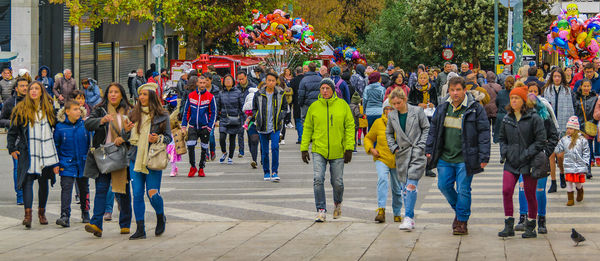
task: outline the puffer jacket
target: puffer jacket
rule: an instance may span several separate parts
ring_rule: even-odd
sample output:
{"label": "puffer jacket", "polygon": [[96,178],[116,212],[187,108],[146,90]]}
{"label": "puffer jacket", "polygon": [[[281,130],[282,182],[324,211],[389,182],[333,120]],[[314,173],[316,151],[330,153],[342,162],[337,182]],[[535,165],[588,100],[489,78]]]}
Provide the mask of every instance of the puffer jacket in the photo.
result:
{"label": "puffer jacket", "polygon": [[309,106],[318,99],[320,92],[320,84],[322,77],[315,72],[308,71],[304,76],[300,83],[298,93],[298,102],[299,106]]}
{"label": "puffer jacket", "polygon": [[367,84],[366,80],[364,76],[365,69],[364,65],[360,64],[356,66],[356,73],[353,74],[350,79],[350,83],[353,89],[357,92],[358,92],[361,97],[363,97],[363,93],[365,88]]}
{"label": "puffer jacket", "polygon": [[365,87],[363,99],[363,103],[365,114],[368,116],[380,116],[383,112],[382,105],[384,100],[385,92],[385,88],[378,82],[374,82]]}
{"label": "puffer jacket", "polygon": [[[592,90],[589,95],[585,96],[581,93],[581,90],[578,90],[573,97],[573,103],[575,114],[579,119],[580,126],[582,131],[585,129],[584,124],[586,120],[592,122],[596,124],[598,122],[593,118],[595,107],[596,109],[596,104],[598,100],[598,96]],[[583,114],[585,110],[585,115]]]}
{"label": "puffer jacket", "polygon": [[530,175],[532,166],[531,163],[534,156],[544,149],[547,138],[544,122],[540,116],[532,110],[529,110],[523,114],[518,122],[513,113],[508,114],[503,120],[500,130],[499,139],[501,156],[506,159],[503,170],[516,174]]}
{"label": "puffer jacket", "polygon": [[555,85],[551,85],[544,89],[543,97],[551,104],[558,122],[558,129],[559,133],[564,134],[566,131],[566,124],[571,116],[575,115],[574,107],[573,102],[573,91],[567,86],[562,86],[556,91]]}
{"label": "puffer jacket", "polygon": [[0,94],[1,98],[0,102],[8,100],[12,95],[13,91],[15,90],[16,84],[16,79],[12,78],[9,80],[3,79],[5,78],[0,78]]}
{"label": "puffer jacket", "polygon": [[[74,78],[72,77],[68,80],[63,77],[58,79],[55,83],[53,88],[54,96],[57,97],[62,94],[66,101],[72,92],[77,89],[77,84]],[[63,103],[62,101],[61,104]]]}
{"label": "puffer jacket", "polygon": [[217,97],[217,106],[218,118],[221,123],[224,123],[228,122],[228,116],[235,117],[239,118],[237,123],[232,123],[226,127],[224,124],[219,124],[219,132],[230,134],[237,134],[242,131],[242,127],[243,115],[242,108],[244,104],[244,98],[242,92],[237,88],[233,87],[227,90],[224,86],[220,93]]}
{"label": "puffer jacket", "polygon": [[565,152],[563,165],[566,173],[588,173],[588,168],[590,155],[590,151],[588,141],[584,138],[582,134],[579,134],[576,145],[571,149],[569,147],[571,143],[571,136],[564,136],[558,143],[554,152],[558,153]]}
{"label": "puffer jacket", "polygon": [[343,158],[345,151],[354,150],[355,138],[355,124],[350,108],[346,102],[336,96],[335,91],[330,99],[325,99],[320,96],[318,101],[312,104],[309,108],[305,119],[301,144],[301,151],[308,151],[310,143],[312,142],[312,152],[317,153],[329,160],[338,159]]}
{"label": "puffer jacket", "polygon": [[15,95],[10,98],[9,99],[4,101],[0,115],[0,128],[6,128],[10,127],[10,117],[15,106],[24,99],[24,96]]}
{"label": "puffer jacket", "polygon": [[[371,128],[365,137],[364,142],[364,147],[367,154],[371,155],[371,149],[374,148],[378,151],[380,157],[373,156],[373,162],[378,160],[384,163],[388,167],[392,169],[396,168],[395,156],[390,150],[387,141],[386,134],[386,130],[388,122],[387,114],[383,113],[381,118],[377,119],[373,124]],[[390,113],[397,113],[395,110]]]}
{"label": "puffer jacket", "polygon": [[58,113],[57,117],[58,123],[55,129],[54,136],[54,140],[58,155],[60,170],[60,176],[72,177],[79,178],[83,177],[84,169],[91,138],[91,134],[84,126],[84,122],[82,118],[79,119],[73,124],[65,115],[64,109]]}
{"label": "puffer jacket", "polygon": [[85,87],[84,89],[84,93],[86,101],[86,102],[90,107],[94,107],[102,101],[101,95],[100,94],[100,90],[98,86],[96,81],[92,79],[88,79],[90,84],[87,89]]}
{"label": "puffer jacket", "polygon": [[[266,87],[264,87],[254,94],[253,101],[253,115],[251,120],[254,121],[258,132],[266,132],[268,123],[267,114],[268,99],[266,93]],[[282,129],[284,120],[287,112],[287,101],[284,96],[284,91],[279,87],[275,87],[272,100],[273,124],[273,131],[279,131]]]}

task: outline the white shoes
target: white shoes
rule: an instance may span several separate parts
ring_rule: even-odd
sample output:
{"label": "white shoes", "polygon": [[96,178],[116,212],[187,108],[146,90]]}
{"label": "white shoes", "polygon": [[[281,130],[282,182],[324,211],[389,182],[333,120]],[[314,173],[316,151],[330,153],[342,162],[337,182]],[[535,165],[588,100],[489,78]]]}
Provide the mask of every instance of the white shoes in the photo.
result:
{"label": "white shoes", "polygon": [[326,220],[326,214],[324,209],[320,209],[319,211],[318,209],[316,220],[315,218],[315,222],[325,222]]}
{"label": "white shoes", "polygon": [[415,227],[415,223],[414,220],[409,217],[404,216],[406,217],[403,218],[403,222],[399,225],[399,229],[402,230],[412,231]]}
{"label": "white shoes", "polygon": [[280,145],[285,145],[285,140],[281,140],[280,143]]}

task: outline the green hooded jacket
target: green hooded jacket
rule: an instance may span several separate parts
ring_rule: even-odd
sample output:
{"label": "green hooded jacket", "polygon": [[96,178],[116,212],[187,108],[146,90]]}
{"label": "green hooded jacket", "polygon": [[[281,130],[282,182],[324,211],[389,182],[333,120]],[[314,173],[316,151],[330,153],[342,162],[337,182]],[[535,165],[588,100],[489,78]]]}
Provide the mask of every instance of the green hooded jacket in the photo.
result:
{"label": "green hooded jacket", "polygon": [[343,158],[345,150],[354,150],[355,136],[355,124],[353,116],[349,106],[343,99],[339,99],[335,93],[330,99],[324,99],[320,94],[318,100],[311,104],[307,112],[304,123],[301,147],[301,151],[307,151],[312,141],[312,152],[317,153],[329,160],[338,159]]}

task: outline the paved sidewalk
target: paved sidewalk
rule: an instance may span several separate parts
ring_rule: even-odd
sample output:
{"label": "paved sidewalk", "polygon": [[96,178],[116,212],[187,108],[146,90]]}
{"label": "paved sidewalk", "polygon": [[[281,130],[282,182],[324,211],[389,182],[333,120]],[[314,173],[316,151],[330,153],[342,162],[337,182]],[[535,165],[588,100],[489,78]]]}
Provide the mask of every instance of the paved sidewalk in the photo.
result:
{"label": "paved sidewalk", "polygon": [[588,240],[576,248],[570,239],[570,228],[563,226],[551,227],[549,234],[533,239],[522,239],[519,234],[513,238],[502,239],[497,237],[498,227],[483,225],[470,227],[470,236],[452,236],[450,225],[429,224],[419,225],[414,232],[399,231],[395,223],[379,224],[363,222],[329,221],[325,223],[315,223],[308,221],[294,221],[264,222],[256,221],[234,222],[168,222],[165,234],[156,238],[153,232],[154,224],[148,224],[147,231],[148,238],[144,240],[130,241],[127,235],[119,235],[117,222],[106,222],[103,238],[96,238],[85,232],[81,223],[73,223],[71,228],[64,229],[53,225],[44,226],[34,223],[31,231],[25,231],[22,226],[14,224],[19,220],[4,220],[0,221],[0,260],[215,260],[430,260],[597,260],[600,253],[600,231],[598,225],[577,225],[578,229]]}

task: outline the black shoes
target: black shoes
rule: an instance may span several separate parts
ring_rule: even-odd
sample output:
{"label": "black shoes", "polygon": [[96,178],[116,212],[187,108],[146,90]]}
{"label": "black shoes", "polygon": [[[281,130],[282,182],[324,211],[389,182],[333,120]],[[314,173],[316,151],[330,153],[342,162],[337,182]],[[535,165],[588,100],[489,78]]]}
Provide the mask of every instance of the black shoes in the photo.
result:
{"label": "black shoes", "polygon": [[511,217],[505,219],[505,225],[504,230],[500,231],[498,234],[499,237],[504,237],[513,236],[515,235],[514,228],[514,221],[515,221],[513,217]]}
{"label": "black shoes", "polygon": [[61,226],[64,227],[70,227],[70,224],[69,217],[63,214],[60,218],[56,220],[56,224]]}
{"label": "black shoes", "polygon": [[527,220],[525,224],[525,231],[522,235],[522,238],[536,238],[537,236],[536,232],[535,231],[536,224],[536,220]]}
{"label": "black shoes", "polygon": [[553,193],[557,192],[557,184],[556,180],[551,180],[551,185],[549,189],[548,188],[548,193]]}
{"label": "black shoes", "polygon": [[560,187],[562,188],[566,188],[566,184],[565,175],[566,174],[562,173],[560,175]]}
{"label": "black shoes", "polygon": [[427,170],[425,175],[428,177],[436,177],[436,174],[431,170]]}
{"label": "black shoes", "polygon": [[525,223],[527,219],[527,215],[525,214],[521,214],[519,220],[518,224],[515,226],[514,230],[517,231],[525,231]]}
{"label": "black shoes", "polygon": [[157,214],[157,224],[155,230],[155,235],[158,236],[162,235],[164,233],[166,224],[166,218],[164,214]]}
{"label": "black shoes", "polygon": [[546,220],[545,216],[542,216],[538,215],[538,233],[541,234],[547,234],[546,221]]}
{"label": "black shoes", "polygon": [[82,217],[82,223],[89,223],[90,221],[90,216],[88,211],[83,211],[82,214],[81,219]]}
{"label": "black shoes", "polygon": [[144,239],[146,238],[145,228],[144,221],[142,220],[140,221],[136,221],[137,225],[136,232],[132,235],[131,235],[129,239],[131,240]]}

